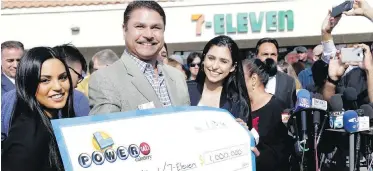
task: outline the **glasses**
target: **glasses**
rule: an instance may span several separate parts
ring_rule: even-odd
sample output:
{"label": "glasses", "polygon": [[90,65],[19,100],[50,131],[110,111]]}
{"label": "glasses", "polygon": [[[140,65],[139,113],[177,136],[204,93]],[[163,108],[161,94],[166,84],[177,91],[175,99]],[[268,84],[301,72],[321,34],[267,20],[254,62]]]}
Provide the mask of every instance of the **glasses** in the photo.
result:
{"label": "glasses", "polygon": [[70,67],[67,67],[70,69],[76,74],[78,75],[78,83],[80,83],[84,78],[84,76],[83,75],[78,73],[77,71]]}
{"label": "glasses", "polygon": [[190,64],[190,68],[191,67],[199,66],[200,68],[200,64],[192,64],[194,63]]}

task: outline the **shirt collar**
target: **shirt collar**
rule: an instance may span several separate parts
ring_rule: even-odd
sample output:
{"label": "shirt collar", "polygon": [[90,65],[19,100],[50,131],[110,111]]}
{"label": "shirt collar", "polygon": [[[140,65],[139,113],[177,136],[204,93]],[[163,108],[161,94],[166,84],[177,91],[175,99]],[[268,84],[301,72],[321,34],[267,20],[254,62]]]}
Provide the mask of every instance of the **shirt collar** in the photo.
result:
{"label": "shirt collar", "polygon": [[[125,53],[131,57],[134,61],[138,67],[139,67],[141,72],[144,73],[147,68],[150,68],[148,69],[154,70],[154,69],[150,62],[149,61],[145,61],[141,60],[137,57],[133,55],[129,52],[127,48],[126,48],[124,52]],[[157,61],[156,60],[156,65],[158,69],[159,74],[162,74],[162,71],[160,65],[161,67],[161,63]]]}
{"label": "shirt collar", "polygon": [[4,73],[3,73],[14,85],[15,83],[15,79],[8,76]]}

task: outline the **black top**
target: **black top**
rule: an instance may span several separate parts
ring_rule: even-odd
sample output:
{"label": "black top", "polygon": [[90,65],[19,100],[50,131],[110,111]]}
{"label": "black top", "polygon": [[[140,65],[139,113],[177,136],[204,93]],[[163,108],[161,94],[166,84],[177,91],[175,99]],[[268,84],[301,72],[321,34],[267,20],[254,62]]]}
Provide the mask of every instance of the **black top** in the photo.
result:
{"label": "black top", "polygon": [[288,167],[289,162],[288,159],[290,155],[290,138],[287,133],[287,130],[284,124],[282,123],[281,114],[284,109],[283,105],[280,100],[276,99],[273,95],[271,99],[267,104],[261,108],[251,113],[253,120],[252,119],[253,130],[254,128],[258,131],[259,137],[259,143],[257,147],[261,155],[256,159],[256,163],[257,171],[274,171],[283,170]]}
{"label": "black top", "polygon": [[282,103],[286,105],[286,109],[292,109],[294,106],[296,98],[296,91],[295,80],[291,77],[285,73],[281,72],[277,72],[276,77],[276,82],[275,95],[277,98],[277,99],[282,101]]}
{"label": "black top", "polygon": [[[348,88],[346,87],[351,87],[357,90],[358,96],[357,100],[358,106],[369,103],[368,89],[367,84],[367,77],[366,73],[363,69],[359,68],[355,68],[349,72],[344,76],[342,77],[338,86],[341,87]],[[338,92],[338,89],[336,89],[336,92],[341,94],[344,92]]]}
{"label": "black top", "polygon": [[[239,116],[240,106],[238,102],[229,102],[225,93],[223,92],[222,91],[220,98],[220,103],[219,108],[228,110],[235,118],[239,118],[246,122],[248,121],[248,116]],[[203,90],[203,86],[199,85],[197,82],[193,81],[188,81],[187,83],[191,106],[197,106],[201,98]]]}
{"label": "black top", "polygon": [[47,130],[40,119],[36,119],[35,117],[22,114],[16,118],[10,130],[8,138],[5,141],[1,159],[2,161],[1,170],[4,171],[54,171],[58,169],[49,165],[49,143],[51,138]]}

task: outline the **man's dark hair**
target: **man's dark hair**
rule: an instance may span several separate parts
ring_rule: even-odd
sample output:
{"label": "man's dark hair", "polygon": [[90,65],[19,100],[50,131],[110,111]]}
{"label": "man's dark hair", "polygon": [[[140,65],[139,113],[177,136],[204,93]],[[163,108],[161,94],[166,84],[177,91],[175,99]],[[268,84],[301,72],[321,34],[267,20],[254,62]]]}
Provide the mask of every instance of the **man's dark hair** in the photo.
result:
{"label": "man's dark hair", "polygon": [[6,41],[2,43],[1,46],[1,51],[4,49],[8,48],[8,49],[12,48],[21,49],[23,52],[24,50],[24,46],[21,42],[17,41]]}
{"label": "man's dark hair", "polygon": [[56,53],[56,57],[57,56],[66,61],[67,64],[70,65],[75,62],[79,62],[81,64],[83,72],[87,72],[87,66],[86,61],[84,57],[81,53],[76,47],[71,44],[64,44],[62,45],[61,45],[53,47],[53,49]]}
{"label": "man's dark hair", "polygon": [[272,38],[263,38],[259,40],[256,45],[256,50],[255,54],[258,55],[259,51],[259,47],[264,43],[270,43],[274,44],[277,50],[278,55],[279,53],[279,46],[277,40]]}
{"label": "man's dark hair", "polygon": [[135,0],[135,1],[130,2],[126,8],[124,12],[124,17],[123,22],[125,29],[127,26],[127,24],[130,18],[131,13],[136,9],[145,8],[156,11],[161,16],[162,16],[163,21],[165,26],[166,26],[166,17],[165,13],[163,9],[157,2],[153,1],[139,1]]}

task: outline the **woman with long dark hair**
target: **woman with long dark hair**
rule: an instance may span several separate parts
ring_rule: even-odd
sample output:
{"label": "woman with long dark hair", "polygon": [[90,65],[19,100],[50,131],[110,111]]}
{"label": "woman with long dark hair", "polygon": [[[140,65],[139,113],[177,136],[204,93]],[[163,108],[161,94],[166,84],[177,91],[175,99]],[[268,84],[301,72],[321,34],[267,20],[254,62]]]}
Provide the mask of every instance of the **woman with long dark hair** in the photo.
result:
{"label": "woman with long dark hair", "polygon": [[208,106],[226,109],[235,116],[233,117],[242,119],[241,124],[246,123],[249,117],[249,106],[241,61],[243,60],[239,53],[239,49],[236,43],[228,36],[218,36],[209,41],[204,48],[201,58],[201,66],[195,81],[188,82],[188,88],[192,106]]}
{"label": "woman with long dark hair", "polygon": [[252,127],[259,133],[259,143],[254,151],[257,156],[256,165],[258,171],[279,171],[288,170],[288,159],[290,154],[289,143],[290,138],[287,134],[287,130],[281,119],[281,113],[285,108],[283,102],[265,91],[265,87],[270,77],[274,76],[277,72],[277,67],[275,61],[268,57],[263,63],[260,59],[247,59],[243,61],[243,68],[245,76],[247,91],[249,95],[251,110],[251,119]]}
{"label": "woman with long dark hair", "polygon": [[17,92],[16,102],[12,116],[10,132],[8,138],[5,140],[2,155],[2,171],[58,171],[63,170],[62,162],[50,120],[58,118],[70,118],[75,116],[73,108],[73,98],[72,96],[73,90],[71,78],[68,68],[65,62],[56,56],[53,50],[47,47],[37,47],[29,50],[21,60],[16,72],[16,94]]}

